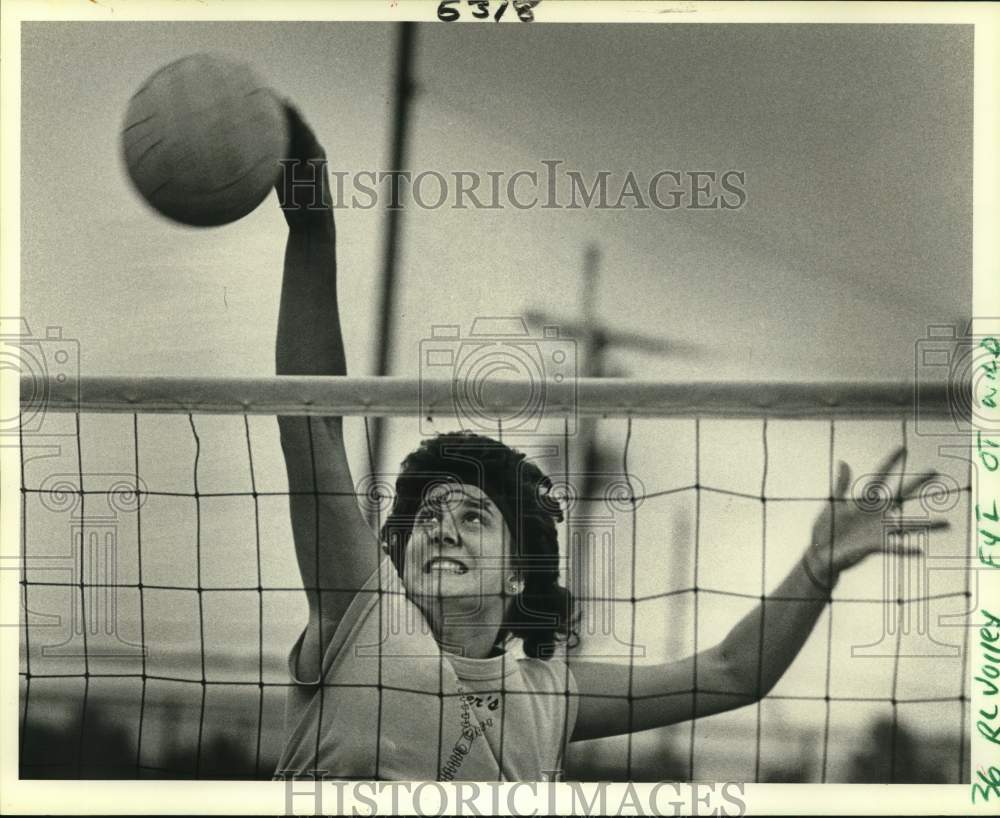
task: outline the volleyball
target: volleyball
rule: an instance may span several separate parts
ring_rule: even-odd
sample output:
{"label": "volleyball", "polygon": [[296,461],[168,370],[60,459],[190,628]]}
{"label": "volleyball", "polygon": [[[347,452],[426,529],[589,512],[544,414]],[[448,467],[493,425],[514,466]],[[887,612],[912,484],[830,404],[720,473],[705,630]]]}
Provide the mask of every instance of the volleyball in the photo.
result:
{"label": "volleyball", "polygon": [[228,224],[248,214],[262,202],[277,181],[280,159],[287,154],[288,126],[282,103],[249,66],[212,54],[192,54],[158,69],[136,92],[129,102],[122,131],[122,146],[128,175],[141,196],[162,215],[183,224],[204,227]]}

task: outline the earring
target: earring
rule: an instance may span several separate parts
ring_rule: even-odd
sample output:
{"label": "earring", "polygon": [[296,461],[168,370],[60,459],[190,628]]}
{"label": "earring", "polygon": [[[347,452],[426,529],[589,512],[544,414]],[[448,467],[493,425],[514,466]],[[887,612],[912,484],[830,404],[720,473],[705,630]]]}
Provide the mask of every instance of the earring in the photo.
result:
{"label": "earring", "polygon": [[508,591],[511,593],[518,593],[523,590],[523,586],[522,581],[512,575],[511,577],[508,577]]}

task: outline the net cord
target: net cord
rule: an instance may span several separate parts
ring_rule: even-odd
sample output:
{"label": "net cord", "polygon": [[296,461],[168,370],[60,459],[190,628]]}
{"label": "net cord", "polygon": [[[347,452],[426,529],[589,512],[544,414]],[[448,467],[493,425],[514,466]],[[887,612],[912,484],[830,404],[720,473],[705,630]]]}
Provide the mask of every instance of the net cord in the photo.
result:
{"label": "net cord", "polygon": [[[617,378],[579,378],[562,381],[491,380],[489,390],[479,390],[475,412],[504,418],[525,410],[527,394],[542,408],[544,417],[749,417],[804,418],[837,417],[897,419],[918,409],[921,418],[965,420],[968,411],[946,383],[878,382],[838,381],[801,383],[785,382],[675,382]],[[85,376],[60,382],[21,375],[21,404],[23,413],[58,412],[221,414],[324,416],[424,416],[445,417],[468,414],[453,381],[400,377],[277,376],[262,378],[208,378],[144,376]]]}

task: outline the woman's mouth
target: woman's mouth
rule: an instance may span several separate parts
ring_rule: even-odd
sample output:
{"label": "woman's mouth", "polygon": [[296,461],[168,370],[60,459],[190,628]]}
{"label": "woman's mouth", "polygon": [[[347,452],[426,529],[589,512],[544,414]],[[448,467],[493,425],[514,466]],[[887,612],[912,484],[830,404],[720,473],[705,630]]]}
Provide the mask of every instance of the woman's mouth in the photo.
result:
{"label": "woman's mouth", "polygon": [[447,573],[460,575],[467,573],[468,569],[464,563],[456,559],[447,557],[435,557],[426,564],[424,570],[424,574],[439,573]]}

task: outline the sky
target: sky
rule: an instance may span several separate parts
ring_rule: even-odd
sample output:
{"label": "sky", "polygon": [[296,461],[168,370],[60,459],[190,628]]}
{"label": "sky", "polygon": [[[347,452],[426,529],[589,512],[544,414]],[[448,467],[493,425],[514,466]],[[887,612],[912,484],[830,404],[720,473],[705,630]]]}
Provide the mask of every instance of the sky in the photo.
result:
{"label": "sky", "polygon": [[[640,378],[768,381],[913,379],[915,346],[931,325],[958,321],[969,313],[971,298],[972,30],[958,26],[569,26],[417,27],[409,166],[416,172],[542,170],[542,160],[558,160],[589,178],[600,171],[646,179],[662,169],[744,172],[747,204],[736,210],[407,210],[403,217],[392,374],[420,375],[422,343],[437,324],[456,324],[467,334],[475,317],[519,315],[532,308],[570,320],[583,309],[581,268],[588,244],[600,250],[600,276],[593,295],[597,319],[605,326],[678,342],[687,352],[660,357],[612,349],[609,362],[619,371]],[[119,136],[128,99],[154,69],[187,53],[211,50],[249,63],[283,96],[296,102],[324,145],[334,171],[388,169],[396,29],[386,25],[343,23],[32,23],[23,26],[21,309],[36,336],[53,325],[78,342],[83,374],[262,376],[271,375],[285,229],[273,195],[247,218],[222,228],[196,229],[168,223],[144,205],[124,174]],[[745,589],[747,572],[773,586],[795,558],[816,506],[769,519],[767,566],[762,555],[760,509],[713,497],[701,556],[719,586]],[[384,210],[349,208],[337,211],[340,306],[350,374],[372,374]],[[640,580],[644,593],[690,584],[694,558],[676,536],[692,530],[692,505],[682,500],[644,511]],[[769,490],[823,497],[827,472],[826,424],[773,425]],[[693,428],[680,422],[637,424],[630,464],[650,491],[692,482]],[[705,427],[706,482],[755,493],[761,488],[760,423]],[[185,420],[149,420],[143,443],[150,484],[189,487],[192,441]],[[247,467],[236,427],[207,419],[203,481],[244,485]],[[842,426],[841,453],[863,475],[900,436],[899,423]],[[191,510],[162,504],[146,535],[164,576],[183,567],[191,540],[171,522]],[[128,432],[118,419],[89,419],[87,455],[99,472],[129,469]],[[276,584],[294,583],[283,508],[264,513],[270,538],[265,557]],[[245,526],[247,509],[218,511],[218,571],[238,571],[231,526]],[[258,473],[280,490],[284,475],[273,431],[260,419]],[[393,424],[387,462],[397,462],[418,438],[412,419]],[[802,659],[801,684],[814,690],[824,643],[812,640]],[[879,570],[871,565],[851,580],[861,596],[877,592]],[[621,452],[625,428],[604,424],[601,438],[610,451]],[[691,610],[660,610],[678,633],[690,632]],[[873,659],[859,676],[885,686],[888,666]],[[363,463],[363,426],[349,424],[354,464]],[[719,630],[740,608],[735,602],[701,625]],[[685,649],[684,638],[672,635],[655,648],[669,655]],[[658,557],[656,536],[673,535],[668,566]],[[281,626],[276,642],[293,635],[295,623]],[[163,638],[191,644],[175,630]],[[914,460],[936,455],[918,447]]]}
{"label": "sky", "polygon": [[[417,374],[419,343],[434,322],[470,325],[470,316],[519,314],[530,307],[569,317],[579,313],[583,247],[593,241],[603,253],[596,312],[607,325],[699,344],[704,354],[670,361],[618,355],[634,376],[814,379],[899,377],[911,368],[913,343],[933,324],[966,316],[971,295],[971,31],[949,26],[705,26],[539,26],[528,31],[440,26],[418,28],[410,166],[417,171],[541,169],[541,159],[556,159],[588,176],[600,170],[647,179],[659,169],[738,171],[746,173],[747,206],[733,211],[418,210],[405,214],[393,373]],[[23,46],[23,162],[22,247],[23,313],[38,324],[59,324],[81,343],[83,369],[92,373],[262,375],[271,371],[284,227],[273,196],[250,217],[223,228],[200,230],[170,224],[142,205],[123,174],[119,133],[129,97],[155,68],[186,53],[207,49],[249,62],[284,96],[298,104],[327,149],[332,168],[350,172],[388,167],[394,30],[375,24],[38,23],[26,25]],[[385,212],[349,209],[338,213],[341,307],[351,372],[368,374],[373,367],[372,330]]]}

